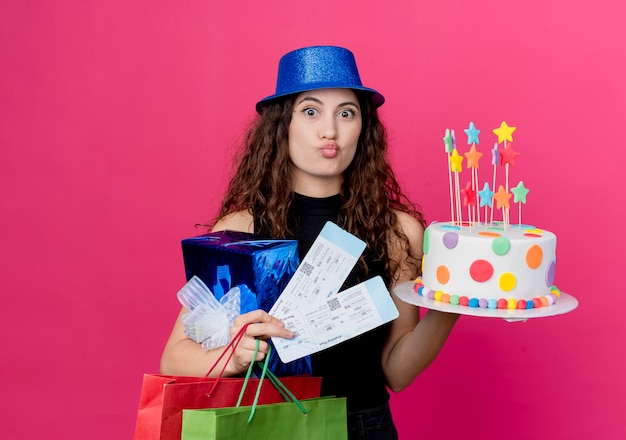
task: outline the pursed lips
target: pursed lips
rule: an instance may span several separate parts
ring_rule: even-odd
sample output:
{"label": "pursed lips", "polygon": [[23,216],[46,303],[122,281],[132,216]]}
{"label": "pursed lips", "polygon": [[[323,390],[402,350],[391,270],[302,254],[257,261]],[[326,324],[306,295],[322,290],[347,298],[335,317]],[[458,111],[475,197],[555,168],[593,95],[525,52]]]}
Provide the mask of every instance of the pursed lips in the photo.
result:
{"label": "pursed lips", "polygon": [[324,157],[331,158],[335,157],[338,153],[339,148],[337,144],[333,142],[328,142],[321,147],[322,154]]}
{"label": "pursed lips", "polygon": [[335,142],[328,142],[323,145],[322,146],[321,151],[322,149],[322,155],[327,158],[332,158],[336,156],[339,150],[339,148]]}

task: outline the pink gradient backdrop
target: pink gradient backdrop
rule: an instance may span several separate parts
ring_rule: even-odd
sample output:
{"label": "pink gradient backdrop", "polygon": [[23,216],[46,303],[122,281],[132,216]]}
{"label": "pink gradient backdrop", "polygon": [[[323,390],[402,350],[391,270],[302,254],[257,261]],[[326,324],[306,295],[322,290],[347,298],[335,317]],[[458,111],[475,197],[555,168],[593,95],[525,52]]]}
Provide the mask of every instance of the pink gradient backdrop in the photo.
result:
{"label": "pink gradient backdrop", "polygon": [[446,162],[441,139],[446,127],[457,129],[460,147],[466,139],[462,131],[472,120],[481,131],[481,148],[493,146],[492,131],[503,119],[516,127],[515,148],[522,153],[510,178],[531,188],[523,219],[558,233],[558,286],[580,299],[580,309],[568,315],[520,323],[463,316],[435,363],[406,390],[391,401],[402,438],[614,439],[626,437],[623,413],[626,406],[624,297],[617,277],[625,243],[616,226],[624,219],[624,198],[618,175],[625,158],[623,145],[626,70],[625,37],[618,1],[397,1],[297,2],[133,1],[1,1],[0,5],[0,231],[1,349],[0,439],[124,439],[132,436],[142,373],[157,371],[160,354],[178,308],[175,294],[184,282],[180,239],[201,233],[193,225],[212,217],[227,180],[231,155],[251,117],[256,100],[273,92],[277,58],[290,49],[309,44],[344,44],[356,53],[365,84],[380,90],[388,99],[381,112],[388,125],[397,174],[411,196],[422,205],[429,220],[448,218]]}

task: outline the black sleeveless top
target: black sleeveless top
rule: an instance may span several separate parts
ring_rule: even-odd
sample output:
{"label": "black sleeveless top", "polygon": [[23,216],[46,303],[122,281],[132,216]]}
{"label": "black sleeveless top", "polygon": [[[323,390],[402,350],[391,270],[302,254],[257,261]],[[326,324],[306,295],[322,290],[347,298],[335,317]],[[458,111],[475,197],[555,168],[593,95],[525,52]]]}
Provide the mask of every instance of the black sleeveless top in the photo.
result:
{"label": "black sleeveless top", "polygon": [[[347,397],[347,406],[349,412],[377,407],[387,402],[389,397],[382,368],[382,351],[389,329],[389,323],[371,331],[313,355],[311,357],[313,375],[322,377],[322,395],[332,395],[340,397]],[[300,258],[302,260],[328,220],[337,223],[339,211],[342,203],[340,195],[323,198],[313,198],[296,194],[289,215],[289,225],[296,233],[296,237],[288,237],[297,239]],[[389,282],[382,263],[373,261],[366,248],[364,256],[371,271],[367,277],[362,265],[357,262],[340,291],[380,274],[388,287]],[[267,231],[259,231],[255,221],[255,232],[267,235]]]}

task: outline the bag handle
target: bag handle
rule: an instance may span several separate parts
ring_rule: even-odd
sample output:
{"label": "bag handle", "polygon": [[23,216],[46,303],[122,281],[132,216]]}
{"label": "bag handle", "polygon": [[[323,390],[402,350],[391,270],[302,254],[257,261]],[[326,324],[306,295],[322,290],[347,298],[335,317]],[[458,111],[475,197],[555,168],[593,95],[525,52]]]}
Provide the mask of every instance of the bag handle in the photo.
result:
{"label": "bag handle", "polygon": [[[293,394],[268,368],[268,362],[272,348],[270,344],[265,360],[256,363],[262,368],[261,376],[257,388],[247,423],[249,424],[252,420],[258,403],[258,401],[265,376],[267,376],[271,383],[272,383],[287,402],[293,402],[305,416],[307,411],[298,399]],[[236,406],[239,407],[243,398],[246,388],[254,366],[255,362],[251,362],[246,375]],[[258,351],[260,342],[257,338],[253,358],[256,358]]]}
{"label": "bag handle", "polygon": [[[247,370],[243,385],[242,386],[237,403],[236,402],[236,407],[240,406],[246,389],[250,378],[252,373],[254,362],[251,362]],[[260,342],[257,338],[255,348],[252,359],[255,359],[259,349]]]}
{"label": "bag handle", "polygon": [[[285,401],[290,401],[297,400],[287,387],[281,382],[277,378],[270,369],[266,369],[266,375],[270,381],[281,395]],[[243,396],[254,367],[254,363],[251,363],[248,368],[240,394],[239,399],[236,406],[240,406]],[[256,341],[255,350],[253,355],[253,359],[256,358],[259,348],[260,341],[258,340]],[[256,367],[257,366],[263,369],[265,363],[261,361],[256,363]],[[268,357],[269,359],[269,352]]]}
{"label": "bag handle", "polygon": [[237,333],[226,346],[218,358],[206,374],[205,377],[208,377],[210,374],[216,367],[225,355],[230,351],[230,352],[221,370],[217,376],[215,381],[213,385],[209,391],[207,395],[210,396],[213,392],[223,376],[224,372],[234,353],[237,346],[240,342],[245,334],[246,331],[249,324],[245,324]]}
{"label": "bag handle", "polygon": [[[308,413],[301,403],[295,396],[274,374],[268,367],[269,358],[272,350],[271,344],[268,348],[268,351],[263,361],[255,362],[254,360],[259,350],[260,340],[256,338],[256,343],[252,361],[248,368],[240,394],[236,406],[239,407],[241,403],[255,364],[262,368],[261,376],[257,388],[253,402],[250,415],[247,423],[251,422],[257,406],[263,381],[266,376],[287,402],[293,402],[305,416]],[[225,363],[208,393],[209,397],[214,391],[222,377],[224,372],[234,353],[237,346],[244,336],[249,324],[245,324],[232,339],[224,349],[216,361],[211,367],[204,377],[208,377],[216,367],[224,356],[230,351]]]}

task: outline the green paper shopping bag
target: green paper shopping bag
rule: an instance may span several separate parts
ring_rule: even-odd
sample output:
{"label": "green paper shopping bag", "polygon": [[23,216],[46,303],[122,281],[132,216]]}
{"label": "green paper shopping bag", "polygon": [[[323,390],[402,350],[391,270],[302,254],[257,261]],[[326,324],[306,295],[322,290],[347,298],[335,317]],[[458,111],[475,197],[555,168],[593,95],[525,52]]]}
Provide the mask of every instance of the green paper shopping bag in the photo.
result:
{"label": "green paper shopping bag", "polygon": [[347,440],[346,402],[344,398],[327,397],[300,401],[301,405],[305,408],[307,414],[303,414],[296,404],[292,402],[285,402],[277,404],[257,405],[252,420],[248,423],[249,416],[253,406],[248,406],[200,410],[183,410],[182,436],[180,440],[282,440]]}
{"label": "green paper shopping bag", "polygon": [[[267,370],[267,356],[263,364],[261,377],[252,406],[240,406],[246,387],[245,383],[241,391],[239,400],[236,406],[216,409],[183,410],[181,440],[281,440],[347,440],[347,415],[345,398],[325,397],[299,401],[277,377]],[[261,405],[257,404],[264,378],[266,374],[275,387],[281,391],[287,402]],[[246,384],[252,370],[252,364],[246,377]]]}

